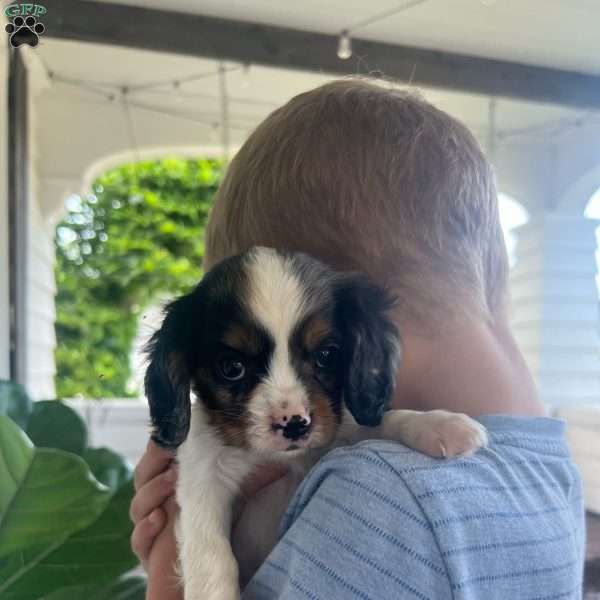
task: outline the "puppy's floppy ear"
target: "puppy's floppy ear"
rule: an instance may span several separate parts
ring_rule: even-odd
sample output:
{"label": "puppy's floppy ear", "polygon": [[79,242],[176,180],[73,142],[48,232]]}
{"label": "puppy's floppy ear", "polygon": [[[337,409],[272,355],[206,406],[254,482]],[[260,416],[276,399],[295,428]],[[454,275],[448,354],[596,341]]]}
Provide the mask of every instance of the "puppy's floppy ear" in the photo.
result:
{"label": "puppy's floppy ear", "polygon": [[189,431],[191,412],[190,387],[190,374],[187,359],[190,337],[192,294],[177,299],[166,307],[164,319],[160,329],[153,335],[146,347],[150,362],[145,375],[145,392],[149,403],[152,426],[152,439],[161,446],[169,448],[177,448],[185,439]]}
{"label": "puppy's floppy ear", "polygon": [[395,378],[400,358],[400,334],[388,314],[395,302],[386,291],[369,283],[363,276],[349,275],[342,277],[336,291],[336,317],[344,338],[342,354],[346,371],[344,375],[344,399],[347,407],[359,425],[375,426],[380,423],[384,412],[389,406],[395,386]]}

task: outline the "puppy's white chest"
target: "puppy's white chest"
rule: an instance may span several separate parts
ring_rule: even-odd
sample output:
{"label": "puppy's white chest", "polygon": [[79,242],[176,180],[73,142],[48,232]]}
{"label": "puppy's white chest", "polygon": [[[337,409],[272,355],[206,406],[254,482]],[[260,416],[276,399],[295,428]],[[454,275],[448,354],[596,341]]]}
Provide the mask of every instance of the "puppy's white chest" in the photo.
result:
{"label": "puppy's white chest", "polygon": [[243,587],[247,584],[276,544],[278,539],[280,522],[291,499],[303,479],[303,474],[295,470],[290,470],[287,475],[279,479],[256,494],[245,504],[244,509],[238,520],[234,525],[232,535],[232,548],[239,566],[240,582]]}

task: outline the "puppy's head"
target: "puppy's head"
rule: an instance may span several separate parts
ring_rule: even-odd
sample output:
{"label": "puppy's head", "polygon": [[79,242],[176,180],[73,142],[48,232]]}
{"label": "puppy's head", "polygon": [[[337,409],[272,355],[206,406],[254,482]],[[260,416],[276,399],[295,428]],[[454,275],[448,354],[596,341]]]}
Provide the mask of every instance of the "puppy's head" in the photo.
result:
{"label": "puppy's head", "polygon": [[317,261],[300,254],[285,254],[271,249],[256,248],[244,254],[225,260],[208,273],[194,291],[168,305],[162,327],[153,337],[148,348],[150,363],[146,374],[145,385],[150,407],[155,440],[164,446],[177,447],[188,435],[191,414],[190,395],[195,394],[208,422],[215,427],[225,443],[265,454],[281,453],[326,445],[332,441],[341,420],[344,402],[359,425],[378,425],[392,396],[400,349],[398,332],[386,314],[391,304],[387,294],[359,276],[335,273]]}

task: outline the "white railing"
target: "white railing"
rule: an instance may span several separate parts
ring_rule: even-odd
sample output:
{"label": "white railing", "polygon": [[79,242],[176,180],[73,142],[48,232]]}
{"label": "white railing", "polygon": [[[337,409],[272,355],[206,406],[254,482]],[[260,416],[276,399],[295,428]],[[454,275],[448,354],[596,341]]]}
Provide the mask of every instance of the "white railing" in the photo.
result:
{"label": "white railing", "polygon": [[148,440],[149,428],[149,411],[145,399],[76,400],[66,400],[71,407],[75,409],[86,422],[88,429],[88,443],[92,446],[106,446],[122,454],[132,466],[136,465],[143,452]]}
{"label": "white railing", "polygon": [[[68,404],[74,408],[84,419],[88,425],[89,443],[94,446],[107,446],[123,454],[132,465],[136,464],[144,450],[148,439],[149,419],[148,408],[145,399],[124,399],[120,400],[69,400]],[[600,406],[563,407],[557,411],[556,416],[566,421],[568,426],[568,439],[574,460],[580,469],[583,478],[586,504],[588,510],[600,514]]]}

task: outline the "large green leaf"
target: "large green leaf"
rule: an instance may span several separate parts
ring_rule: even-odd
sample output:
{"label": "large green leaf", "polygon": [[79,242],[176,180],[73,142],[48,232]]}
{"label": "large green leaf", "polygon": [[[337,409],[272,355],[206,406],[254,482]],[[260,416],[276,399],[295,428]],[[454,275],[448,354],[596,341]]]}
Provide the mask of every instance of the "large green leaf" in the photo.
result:
{"label": "large green leaf", "polygon": [[131,469],[127,463],[120,455],[105,447],[99,448],[87,448],[83,454],[83,458],[87,463],[96,479],[115,492],[132,478],[132,473]]}
{"label": "large green leaf", "polygon": [[104,512],[92,525],[65,538],[57,539],[55,543],[44,547],[32,548],[12,557],[3,566],[0,561],[0,581],[7,581],[5,585],[0,584],[0,597],[4,600],[33,600],[44,597],[50,592],[72,586],[91,585],[111,582],[137,565],[137,559],[130,549],[130,536],[133,528],[128,516],[128,509],[133,493],[133,488],[131,480],[123,486],[114,496]]}
{"label": "large green leaf", "polygon": [[145,600],[146,580],[141,577],[129,576],[106,585],[79,586],[64,588],[45,596],[41,600],[78,600],[82,599],[89,600]]}
{"label": "large green leaf", "polygon": [[[128,516],[129,505],[133,496],[132,472],[122,457],[108,448],[86,449],[87,436],[85,424],[70,408],[57,401],[45,401],[32,405],[21,387],[5,383],[0,386],[0,599],[9,600],[144,600],[145,580],[132,577],[118,579],[138,564],[130,548],[131,523]],[[31,439],[15,423],[25,428]]]}
{"label": "large green leaf", "polygon": [[51,543],[89,525],[100,515],[110,499],[110,491],[94,479],[86,463],[79,457],[59,450],[34,448],[30,440],[8,417],[0,415],[0,559],[29,547]]}
{"label": "large green leaf", "polygon": [[63,403],[57,400],[35,402],[25,430],[28,436],[37,447],[55,448],[81,455],[86,447],[87,443],[87,432],[85,423],[75,411]]}
{"label": "large green leaf", "polygon": [[107,448],[85,450],[83,457],[88,463],[95,477],[114,492],[104,511],[88,526],[69,535],[59,537],[51,543],[29,548],[10,557],[3,564],[0,559],[0,582],[5,581],[5,585],[0,584],[0,597],[4,600],[31,600],[45,598],[49,593],[60,592],[68,588],[73,595],[69,598],[88,598],[99,584],[112,582],[138,564],[137,559],[130,549],[130,536],[133,528],[128,515],[129,505],[133,496],[133,487],[131,471],[122,457]]}
{"label": "large green leaf", "polygon": [[24,430],[26,426],[32,409],[32,402],[22,386],[18,384],[0,379],[0,415],[6,415],[14,421]]}

